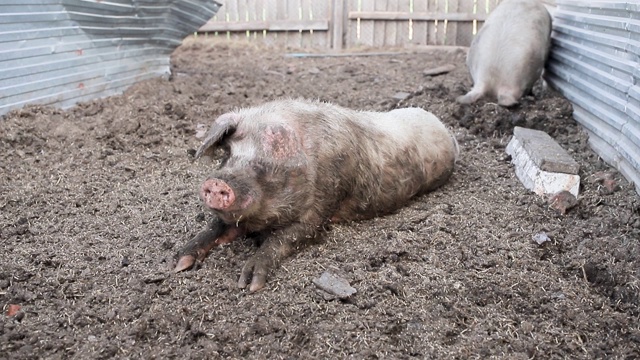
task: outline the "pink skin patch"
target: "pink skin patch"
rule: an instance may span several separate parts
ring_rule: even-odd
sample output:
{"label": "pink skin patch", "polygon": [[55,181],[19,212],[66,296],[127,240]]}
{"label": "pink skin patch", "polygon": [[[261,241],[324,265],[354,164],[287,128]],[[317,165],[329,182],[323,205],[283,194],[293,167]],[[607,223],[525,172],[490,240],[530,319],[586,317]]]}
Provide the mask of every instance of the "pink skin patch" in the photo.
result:
{"label": "pink skin patch", "polygon": [[251,196],[247,196],[245,200],[241,203],[240,208],[243,209],[247,209],[253,202],[253,197]]}
{"label": "pink skin patch", "polygon": [[281,126],[275,126],[277,127],[268,126],[263,137],[263,148],[266,153],[276,159],[283,159],[291,157],[297,154],[297,145],[295,137],[295,133],[292,129]]}
{"label": "pink skin patch", "polygon": [[208,179],[202,185],[200,194],[206,206],[212,209],[219,210],[224,210],[230,207],[234,202],[236,198],[233,189],[223,181],[219,179]]}

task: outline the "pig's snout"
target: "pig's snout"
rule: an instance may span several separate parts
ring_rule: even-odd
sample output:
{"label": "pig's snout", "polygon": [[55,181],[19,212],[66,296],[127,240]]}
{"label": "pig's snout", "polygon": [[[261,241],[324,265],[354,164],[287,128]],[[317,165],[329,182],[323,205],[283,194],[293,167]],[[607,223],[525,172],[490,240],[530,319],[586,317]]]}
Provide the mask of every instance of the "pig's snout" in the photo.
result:
{"label": "pig's snout", "polygon": [[233,189],[225,182],[219,179],[209,179],[202,184],[201,191],[201,195],[206,206],[212,209],[219,210],[224,210],[230,207],[234,202],[236,198]]}

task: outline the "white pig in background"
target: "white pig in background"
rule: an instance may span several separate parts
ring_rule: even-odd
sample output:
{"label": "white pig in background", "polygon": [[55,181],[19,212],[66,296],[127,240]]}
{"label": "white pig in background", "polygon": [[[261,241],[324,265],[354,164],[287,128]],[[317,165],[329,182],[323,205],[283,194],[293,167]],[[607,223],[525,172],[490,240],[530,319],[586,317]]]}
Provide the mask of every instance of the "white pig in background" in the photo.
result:
{"label": "white pig in background", "polygon": [[457,98],[458,103],[470,104],[487,95],[497,98],[498,104],[506,107],[515,105],[524,94],[530,92],[536,81],[541,78],[550,47],[550,39],[552,18],[540,0],[504,0],[492,11],[472,42],[467,58],[467,65],[474,83],[473,89],[465,95]]}

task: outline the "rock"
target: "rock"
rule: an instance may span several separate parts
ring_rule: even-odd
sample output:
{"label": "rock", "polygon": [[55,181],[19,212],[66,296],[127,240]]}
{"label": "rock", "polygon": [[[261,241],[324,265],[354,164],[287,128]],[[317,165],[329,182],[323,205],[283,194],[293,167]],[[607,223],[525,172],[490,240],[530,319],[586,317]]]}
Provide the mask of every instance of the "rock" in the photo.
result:
{"label": "rock", "polygon": [[393,99],[396,100],[401,101],[407,99],[412,94],[405,92],[399,92],[395,94],[394,93]]}
{"label": "rock", "polygon": [[574,195],[568,191],[560,191],[549,198],[549,207],[557,211],[563,215],[570,209],[577,205],[578,201]]}
{"label": "rock", "polygon": [[551,241],[548,235],[544,232],[539,232],[532,236],[532,240],[538,244],[538,245],[542,245],[547,242]]}
{"label": "rock", "polygon": [[313,279],[313,283],[320,289],[336,296],[341,299],[345,299],[349,297],[357,292],[355,288],[351,287],[348,281],[340,277],[329,272],[325,271],[319,278]]}
{"label": "rock", "polygon": [[593,183],[601,184],[600,192],[606,195],[610,194],[620,189],[620,187],[614,177],[614,174],[611,172],[607,172],[599,171],[590,176]]}
{"label": "rock", "polygon": [[456,69],[455,65],[451,64],[445,64],[447,65],[440,66],[435,68],[429,69],[423,71],[423,75],[428,76],[435,76],[448,73]]}
{"label": "rock", "polygon": [[507,154],[511,155],[516,175],[525,187],[539,195],[545,195],[556,194],[562,191],[569,191],[574,197],[578,196],[580,181],[578,173],[579,165],[568,153],[547,134],[541,131],[519,127],[515,127],[513,136],[506,149]]}

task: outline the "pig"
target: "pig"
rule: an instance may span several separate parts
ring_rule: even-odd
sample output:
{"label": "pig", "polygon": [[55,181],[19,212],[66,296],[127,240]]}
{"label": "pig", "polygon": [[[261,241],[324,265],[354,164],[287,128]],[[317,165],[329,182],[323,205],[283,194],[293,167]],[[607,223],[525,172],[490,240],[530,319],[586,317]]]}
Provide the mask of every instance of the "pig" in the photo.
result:
{"label": "pig", "polygon": [[537,0],[503,0],[489,15],[486,21],[473,40],[468,53],[466,62],[474,84],[472,89],[467,94],[456,98],[457,102],[464,104],[470,104],[487,95],[497,98],[498,104],[505,107],[514,106],[524,94],[530,93],[536,81],[541,78],[549,52],[552,19],[550,15],[542,3]]}
{"label": "pig", "polygon": [[319,235],[329,223],[365,219],[390,213],[406,204],[413,197],[435,189],[446,182],[452,173],[459,151],[455,138],[436,116],[420,108],[404,108],[385,112],[355,111],[328,103],[298,99],[284,99],[224,114],[214,120],[195,156],[196,160],[202,156],[220,157],[220,164],[201,185],[200,194],[205,206],[214,216],[210,224],[176,253],[175,272],[190,268],[198,260],[203,260],[213,246],[228,243],[246,234],[255,234],[263,241],[257,251],[243,266],[237,285],[253,292],[264,287],[269,273],[291,254]]}

